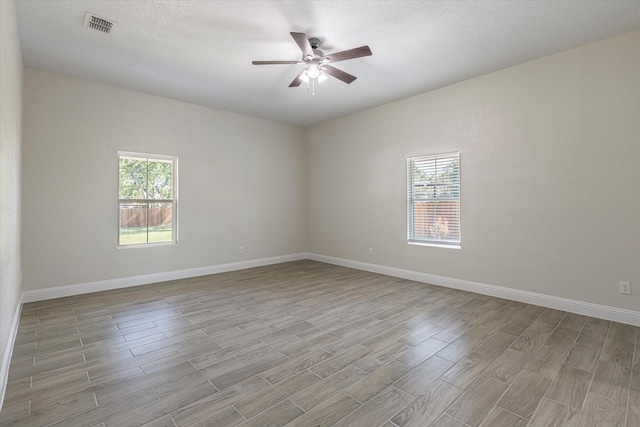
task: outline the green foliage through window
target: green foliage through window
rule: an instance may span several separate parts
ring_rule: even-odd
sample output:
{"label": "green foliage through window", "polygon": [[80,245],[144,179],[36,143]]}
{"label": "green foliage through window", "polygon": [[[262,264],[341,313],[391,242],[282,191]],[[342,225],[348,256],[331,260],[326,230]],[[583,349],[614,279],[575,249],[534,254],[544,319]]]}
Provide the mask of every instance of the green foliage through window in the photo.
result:
{"label": "green foliage through window", "polygon": [[173,195],[173,160],[166,160],[144,159],[121,156],[120,161],[119,176],[120,180],[119,199],[172,199]]}

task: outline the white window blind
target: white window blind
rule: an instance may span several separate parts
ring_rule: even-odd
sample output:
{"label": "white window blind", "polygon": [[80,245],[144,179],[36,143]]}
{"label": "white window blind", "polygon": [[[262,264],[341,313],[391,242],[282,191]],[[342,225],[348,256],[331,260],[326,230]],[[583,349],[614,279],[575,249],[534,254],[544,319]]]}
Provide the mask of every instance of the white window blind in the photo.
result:
{"label": "white window blind", "polygon": [[459,248],[461,244],[460,215],[460,152],[453,153],[413,157],[407,158],[407,210],[408,214],[407,229],[408,243],[414,243],[429,244],[455,247]]}

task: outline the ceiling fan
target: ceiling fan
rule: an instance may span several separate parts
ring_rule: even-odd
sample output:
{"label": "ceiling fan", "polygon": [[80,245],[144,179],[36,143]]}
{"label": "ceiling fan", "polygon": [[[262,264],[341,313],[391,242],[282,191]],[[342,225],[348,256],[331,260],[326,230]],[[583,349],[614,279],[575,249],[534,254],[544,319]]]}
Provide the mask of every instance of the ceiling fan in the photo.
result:
{"label": "ceiling fan", "polygon": [[318,49],[321,42],[318,38],[309,38],[303,33],[291,32],[290,34],[301,50],[303,55],[301,60],[297,61],[252,61],[252,65],[271,65],[294,64],[302,64],[306,67],[302,69],[288,87],[298,87],[304,82],[308,83],[312,89],[314,95],[314,86],[316,81],[319,83],[327,79],[327,75],[334,77],[348,84],[352,83],[357,77],[329,65],[331,63],[372,55],[370,48],[367,45],[351,49],[327,55]]}

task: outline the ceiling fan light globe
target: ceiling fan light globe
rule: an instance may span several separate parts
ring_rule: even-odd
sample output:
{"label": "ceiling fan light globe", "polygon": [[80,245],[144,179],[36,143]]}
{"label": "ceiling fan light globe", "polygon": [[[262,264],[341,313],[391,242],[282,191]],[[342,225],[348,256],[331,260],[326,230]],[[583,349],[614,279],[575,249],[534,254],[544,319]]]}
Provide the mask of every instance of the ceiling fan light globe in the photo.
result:
{"label": "ceiling fan light globe", "polygon": [[320,69],[315,65],[312,65],[308,66],[306,74],[307,74],[309,78],[314,79],[319,77],[321,73]]}

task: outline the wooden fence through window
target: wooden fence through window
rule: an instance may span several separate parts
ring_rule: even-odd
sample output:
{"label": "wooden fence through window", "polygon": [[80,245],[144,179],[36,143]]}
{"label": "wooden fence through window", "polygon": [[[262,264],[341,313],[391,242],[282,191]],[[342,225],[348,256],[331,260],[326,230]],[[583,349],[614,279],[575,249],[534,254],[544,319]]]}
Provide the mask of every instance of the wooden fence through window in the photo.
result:
{"label": "wooden fence through window", "polygon": [[[145,207],[136,207],[121,209],[119,211],[120,228],[141,227],[148,227],[170,225],[172,224],[172,207],[154,207],[146,209]],[[149,219],[147,224],[147,214]]]}
{"label": "wooden fence through window", "polygon": [[425,202],[415,203],[413,209],[413,217],[414,237],[419,240],[424,239],[434,239],[459,240],[460,236],[459,223],[460,223],[459,208],[459,201],[445,201],[436,203],[430,202]]}

